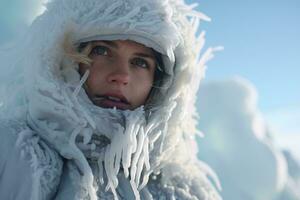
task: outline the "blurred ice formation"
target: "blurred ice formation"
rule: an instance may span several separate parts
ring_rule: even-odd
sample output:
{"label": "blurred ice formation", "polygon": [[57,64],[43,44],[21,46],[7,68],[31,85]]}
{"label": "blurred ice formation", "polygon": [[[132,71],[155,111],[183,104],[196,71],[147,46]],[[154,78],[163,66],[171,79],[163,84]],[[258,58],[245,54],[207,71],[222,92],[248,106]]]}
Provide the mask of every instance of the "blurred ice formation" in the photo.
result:
{"label": "blurred ice formation", "polygon": [[274,145],[271,134],[257,106],[257,93],[253,85],[246,80],[237,77],[229,80],[208,82],[203,84],[199,91],[198,102],[198,107],[200,115],[199,124],[200,130],[205,133],[205,138],[198,141],[199,149],[198,157],[206,161],[217,172],[223,188],[222,195],[225,200],[296,200],[300,199],[299,190],[300,185],[299,181],[300,167],[299,163],[293,158],[289,152],[284,152]]}

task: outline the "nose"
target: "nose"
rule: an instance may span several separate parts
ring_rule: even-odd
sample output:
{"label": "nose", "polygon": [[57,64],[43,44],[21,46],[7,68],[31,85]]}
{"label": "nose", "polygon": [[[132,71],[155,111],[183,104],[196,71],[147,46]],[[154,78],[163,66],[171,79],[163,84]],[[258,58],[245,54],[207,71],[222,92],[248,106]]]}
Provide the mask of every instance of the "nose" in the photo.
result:
{"label": "nose", "polygon": [[129,79],[130,79],[128,70],[125,69],[125,67],[118,67],[110,73],[107,77],[107,81],[110,83],[114,83],[122,85],[127,85],[129,83]]}

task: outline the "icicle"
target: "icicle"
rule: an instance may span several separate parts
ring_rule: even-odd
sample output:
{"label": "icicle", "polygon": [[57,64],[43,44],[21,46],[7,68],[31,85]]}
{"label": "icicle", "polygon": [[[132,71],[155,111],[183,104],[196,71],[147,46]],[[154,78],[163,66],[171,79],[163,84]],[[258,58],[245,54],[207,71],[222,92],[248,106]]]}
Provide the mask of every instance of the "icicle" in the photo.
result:
{"label": "icicle", "polygon": [[138,189],[140,190],[144,188],[148,182],[149,180],[150,175],[153,173],[153,170],[150,170],[148,171],[143,174],[143,178],[142,182],[139,187]]}
{"label": "icicle", "polygon": [[132,133],[128,132],[130,133],[126,133],[130,135],[130,142],[132,142],[128,144],[131,144],[131,153],[135,152],[137,148],[137,142],[136,135],[138,135],[138,132],[140,128],[140,126],[138,123],[135,127],[135,129]]}
{"label": "icicle", "polygon": [[159,151],[161,155],[163,152],[163,148],[165,140],[166,134],[166,130],[162,132],[162,136],[160,137],[162,137],[160,146]]}
{"label": "icicle", "polygon": [[126,149],[127,150],[123,149],[122,154],[122,165],[124,170],[124,174],[126,178],[127,178],[129,174],[128,169],[130,166],[131,157],[132,149],[132,145],[131,141],[133,140],[131,135],[128,136],[129,133],[133,134],[134,129],[135,125],[133,122],[132,125],[131,123],[125,133],[125,137],[126,135],[127,137],[124,138],[125,141],[124,142],[126,145]]}
{"label": "icicle", "polygon": [[103,169],[104,171],[103,166],[103,161],[104,160],[100,159],[100,155],[99,158],[97,162],[98,163],[99,175],[99,181],[102,186],[104,183],[104,176]]}
{"label": "icicle", "polygon": [[199,27],[200,21],[200,20],[201,19],[194,17],[191,23],[193,28],[193,31],[192,29],[194,36],[197,32]]}
{"label": "icicle", "polygon": [[219,191],[220,190],[221,192],[222,188],[222,187],[217,175],[207,164],[201,161],[198,161],[198,163],[203,171],[205,171],[203,172],[207,174],[206,175],[210,176],[212,180],[213,180],[216,185]]}
{"label": "icicle", "polygon": [[[117,197],[116,188],[115,190],[118,181],[114,175],[112,173],[113,169],[111,168],[111,164],[112,165],[110,161],[111,161],[110,156],[109,158],[110,154],[111,153],[107,152],[105,154],[105,163],[104,161],[106,173],[108,181],[107,185],[105,189],[105,191],[108,191],[110,189],[113,194],[115,200],[118,200],[118,195]],[[109,151],[108,149],[107,151]]]}
{"label": "icicle", "polygon": [[[85,158],[84,154],[82,152],[76,145],[75,140],[77,136],[80,132],[82,127],[78,126],[73,131],[69,140],[69,144],[70,148],[64,149],[64,147],[61,151],[61,153],[64,157],[72,159],[70,158],[73,158],[81,173],[83,176],[82,178],[84,183],[88,186],[88,190],[91,197],[91,200],[97,200],[95,188],[93,186],[93,177],[91,169],[88,163]],[[78,158],[76,159],[74,159],[74,158]]]}
{"label": "icicle", "polygon": [[154,144],[157,140],[162,134],[162,131],[158,131],[156,134],[151,136],[150,139],[150,145],[149,146],[151,151],[154,147]]}
{"label": "icicle", "polygon": [[114,172],[113,165],[113,161],[115,157],[116,156],[112,154],[112,150],[111,150],[113,146],[111,144],[105,153],[105,168],[108,178],[108,184],[106,188],[108,190],[110,188],[114,191],[118,184],[118,180],[116,176],[113,172]]}
{"label": "icicle", "polygon": [[145,133],[147,134],[152,131],[152,130],[158,126],[158,124],[150,123],[149,123],[145,129]]}
{"label": "icicle", "polygon": [[196,3],[188,5],[183,4],[178,7],[179,10],[187,16],[194,16],[200,19],[200,20],[211,21],[211,19],[207,16],[204,14],[200,12],[195,10],[195,8],[199,5]]}
{"label": "icicle", "polygon": [[220,51],[224,49],[224,47],[220,46],[213,48],[208,48],[202,56],[199,62],[199,65],[204,66],[206,62],[213,58],[214,56],[213,52],[214,53],[216,51]]}
{"label": "icicle", "polygon": [[148,137],[146,137],[144,146],[143,149],[144,147],[143,153],[144,151],[145,160],[145,164],[146,170],[150,170],[150,166],[149,155],[149,147],[148,149],[149,145],[149,141]]}
{"label": "icicle", "polygon": [[141,176],[143,168],[144,168],[145,156],[143,152],[141,155],[138,160],[137,165],[135,178],[134,180],[137,186],[138,187],[139,187],[140,181]]}
{"label": "icicle", "polygon": [[131,174],[131,180],[135,180],[136,173],[137,169],[137,166],[138,160],[142,151],[142,149],[144,142],[144,130],[142,127],[137,136],[138,140],[138,144],[137,149],[133,157],[133,159],[131,165],[130,176]]}
{"label": "icicle", "polygon": [[140,200],[140,195],[138,189],[137,191],[137,187],[134,181],[132,180],[130,180],[131,188],[133,189],[134,195],[136,199],[136,200]]}
{"label": "icicle", "polygon": [[[127,178],[129,174],[128,170],[131,165],[131,155],[135,152],[137,147],[137,143],[136,136],[140,126],[138,125],[134,125],[134,123],[132,123],[132,130],[130,129],[127,131],[126,131],[125,135],[131,134],[129,136],[129,141],[127,142],[127,146],[126,151],[124,148],[123,150],[123,154],[122,163],[124,171],[125,177]],[[128,131],[131,130],[130,132]],[[127,137],[128,139],[128,136]]]}
{"label": "icicle", "polygon": [[[201,31],[200,35],[197,37],[197,46],[199,52],[204,46],[205,44],[205,36],[206,32],[205,31]],[[195,60],[198,61],[200,60],[200,56],[201,56],[203,55],[199,53],[198,56],[199,57]]]}
{"label": "icicle", "polygon": [[[133,136],[131,136],[129,137],[123,139],[125,139],[124,143],[128,145],[126,145],[127,147],[127,151],[123,150],[122,155],[122,163],[124,171],[124,174],[126,178],[127,178],[129,174],[128,169],[130,166],[131,157],[132,149],[132,143],[130,143],[133,139],[133,138],[131,139],[129,138]],[[132,125],[131,123],[126,131],[127,132],[132,133],[134,129],[134,125],[135,126],[132,122]],[[125,135],[127,134],[129,133],[125,133]]]}
{"label": "icicle", "polygon": [[114,146],[114,153],[113,166],[114,170],[113,172],[116,177],[118,173],[119,172],[121,159],[122,149],[123,145],[120,145],[116,144],[112,146]]}
{"label": "icicle", "polygon": [[187,9],[193,10],[197,7],[198,7],[199,4],[197,3],[192,3],[192,4],[185,6],[189,8]]}
{"label": "icicle", "polygon": [[74,97],[72,98],[76,98],[77,97],[79,92],[83,85],[86,81],[90,73],[90,72],[89,68],[88,70],[86,70],[80,81],[78,85],[74,91],[72,95]]}
{"label": "icicle", "polygon": [[[73,98],[76,103],[77,108],[81,111],[85,118],[94,130],[95,128],[96,130],[96,124],[92,118],[87,114],[85,110],[78,101],[77,98],[78,95],[83,85],[86,81],[89,75],[90,71],[89,69],[87,70],[86,70],[80,81],[78,85],[75,89],[72,95]],[[84,134],[83,137],[84,137],[84,141],[88,141],[90,140],[89,135]],[[76,116],[78,123],[82,123],[82,119],[80,119],[77,117]],[[67,109],[67,111],[72,112],[74,112],[70,109]],[[73,107],[73,105],[69,100],[69,104]],[[87,124],[82,124],[83,127],[87,126],[85,125]],[[73,115],[77,116],[76,115],[75,112]]]}

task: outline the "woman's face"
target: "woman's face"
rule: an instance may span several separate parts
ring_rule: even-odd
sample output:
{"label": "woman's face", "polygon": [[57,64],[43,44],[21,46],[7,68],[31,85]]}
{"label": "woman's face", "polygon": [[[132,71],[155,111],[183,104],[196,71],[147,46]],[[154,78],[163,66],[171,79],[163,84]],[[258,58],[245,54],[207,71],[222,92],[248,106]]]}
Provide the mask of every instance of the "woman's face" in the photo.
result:
{"label": "woman's face", "polygon": [[156,61],[153,50],[141,44],[127,40],[117,40],[113,41],[94,41],[91,43],[92,49],[89,56],[92,60],[91,67],[80,63],[79,72],[82,76],[86,70],[89,69],[90,73],[85,85],[85,89],[88,96],[95,105],[106,108],[111,108],[115,107],[124,110],[132,110],[144,104],[152,87],[156,65]]}

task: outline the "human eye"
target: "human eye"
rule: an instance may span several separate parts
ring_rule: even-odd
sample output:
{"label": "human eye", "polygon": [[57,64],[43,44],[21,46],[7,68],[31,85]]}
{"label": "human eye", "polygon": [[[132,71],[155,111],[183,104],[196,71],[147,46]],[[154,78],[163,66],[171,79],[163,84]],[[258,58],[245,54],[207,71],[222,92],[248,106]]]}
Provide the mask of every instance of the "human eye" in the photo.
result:
{"label": "human eye", "polygon": [[98,55],[107,56],[108,54],[109,49],[107,47],[99,45],[98,45],[94,47],[93,47],[90,54],[93,55],[97,56]]}
{"label": "human eye", "polygon": [[142,58],[134,58],[133,60],[132,58],[131,64],[135,65],[135,66],[143,68],[149,68],[150,66],[149,62],[146,60]]}

